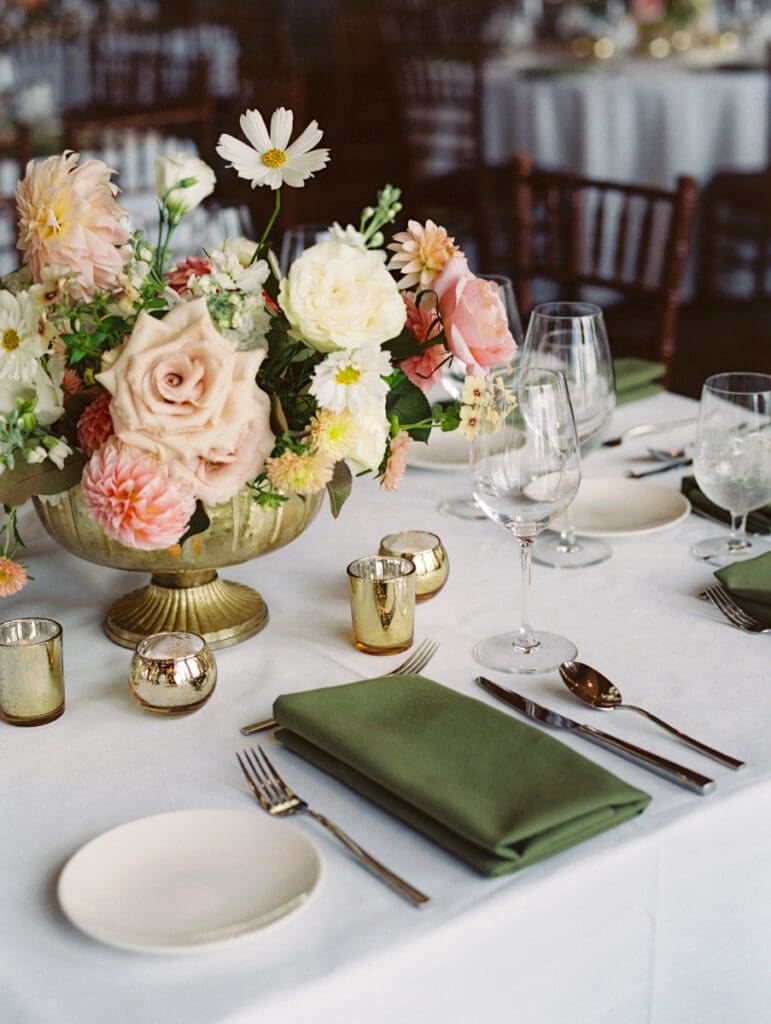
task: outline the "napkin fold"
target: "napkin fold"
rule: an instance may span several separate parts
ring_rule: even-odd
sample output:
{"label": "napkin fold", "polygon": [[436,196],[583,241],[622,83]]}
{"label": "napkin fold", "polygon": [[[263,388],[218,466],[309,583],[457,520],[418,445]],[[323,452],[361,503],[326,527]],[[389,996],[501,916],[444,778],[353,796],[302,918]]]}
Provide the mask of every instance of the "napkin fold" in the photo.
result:
{"label": "napkin fold", "polygon": [[[691,501],[692,506],[711,518],[730,524],[730,516],[728,512],[713,503],[701,490],[694,476],[685,476],[681,482],[681,492]],[[748,513],[747,522],[747,528],[750,533],[764,534],[771,533],[771,504]]]}
{"label": "napkin fold", "polygon": [[378,678],[278,697],[273,706],[274,717],[283,728],[276,735],[283,744],[398,817],[484,874],[492,877],[522,869],[619,824],[642,812],[651,798],[543,732],[500,711],[424,677],[415,675]]}
{"label": "napkin fold", "polygon": [[739,561],[717,570],[714,574],[739,605],[749,614],[757,618],[767,627],[771,627],[771,550],[754,558]]}
{"label": "napkin fold", "polygon": [[666,370],[664,364],[634,357],[622,357],[614,360],[614,368],[616,384],[616,402],[618,406],[658,393],[664,389],[660,381]]}

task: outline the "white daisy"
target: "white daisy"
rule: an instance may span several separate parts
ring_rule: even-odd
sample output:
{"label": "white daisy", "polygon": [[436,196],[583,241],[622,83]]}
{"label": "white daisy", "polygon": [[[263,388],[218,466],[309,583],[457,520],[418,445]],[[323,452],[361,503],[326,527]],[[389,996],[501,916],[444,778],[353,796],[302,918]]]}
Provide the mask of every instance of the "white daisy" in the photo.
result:
{"label": "white daisy", "polygon": [[269,133],[262,115],[256,110],[248,110],[240,117],[240,127],[251,146],[229,135],[221,134],[216,152],[235,169],[240,177],[251,181],[252,188],[265,185],[275,190],[286,184],[292,187],[302,187],[306,179],[325,166],[329,157],[328,149],[312,149],[323,138],[316,121],[312,121],[300,136],[290,145],[293,122],[293,112],[280,106],[272,115]]}
{"label": "white daisy", "polygon": [[317,366],[309,390],[321,406],[338,413],[346,409],[355,415],[369,408],[373,402],[383,403],[389,387],[382,377],[392,371],[389,355],[377,346],[365,346],[354,351],[339,351],[331,353]]}
{"label": "white daisy", "polygon": [[32,383],[36,375],[39,359],[47,352],[48,344],[39,331],[39,314],[37,306],[27,293],[22,292],[17,295],[4,291],[0,291],[0,378]]}

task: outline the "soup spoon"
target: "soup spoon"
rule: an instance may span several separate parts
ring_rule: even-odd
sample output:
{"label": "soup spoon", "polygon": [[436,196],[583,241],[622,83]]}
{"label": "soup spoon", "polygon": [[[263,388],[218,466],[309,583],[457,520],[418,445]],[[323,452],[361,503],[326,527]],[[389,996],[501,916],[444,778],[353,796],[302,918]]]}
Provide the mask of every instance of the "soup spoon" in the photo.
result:
{"label": "soup spoon", "polygon": [[612,710],[624,708],[638,712],[704,754],[732,768],[737,769],[743,766],[744,762],[716,750],[687,735],[641,707],[622,703],[622,696],[618,688],[597,670],[586,664],[575,661],[566,661],[561,664],[559,669],[561,677],[569,689],[580,699],[593,708],[600,710]]}

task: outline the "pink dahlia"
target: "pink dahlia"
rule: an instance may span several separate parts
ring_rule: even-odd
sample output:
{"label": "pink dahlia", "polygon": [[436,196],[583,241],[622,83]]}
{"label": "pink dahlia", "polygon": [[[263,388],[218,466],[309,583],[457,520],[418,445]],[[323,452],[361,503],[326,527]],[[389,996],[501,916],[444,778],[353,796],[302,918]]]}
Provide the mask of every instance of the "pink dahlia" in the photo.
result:
{"label": "pink dahlia", "polygon": [[77,429],[78,443],[82,451],[89,457],[107,441],[114,432],[114,427],[110,412],[110,404],[112,396],[107,392],[101,392],[83,411],[77,422]]}
{"label": "pink dahlia", "polygon": [[387,248],[394,252],[388,265],[389,269],[397,271],[403,275],[399,285],[401,289],[409,288],[418,285],[422,288],[430,288],[448,262],[457,255],[462,255],[461,251],[443,227],[437,225],[430,219],[423,225],[413,220],[408,221],[408,231],[396,233]]}
{"label": "pink dahlia", "polygon": [[396,436],[391,438],[389,444],[389,452],[386,467],[380,482],[385,491],[396,491],[404,474],[407,463],[407,454],[410,438],[406,431],[401,430]]}
{"label": "pink dahlia", "polygon": [[82,479],[82,491],[89,512],[107,535],[125,546],[141,550],[152,550],[166,548],[176,543],[184,533],[195,508],[195,498],[187,487],[170,479],[166,467],[146,451],[129,446],[112,439],[96,451],[86,466]]}
{"label": "pink dahlia", "polygon": [[[429,344],[422,353],[409,357],[400,364],[401,369],[414,384],[423,390],[429,390],[437,375],[437,370],[450,355],[444,344]],[[407,310],[407,327],[420,343],[425,344],[435,339],[442,329],[441,321],[433,304],[425,299],[418,307],[412,294],[402,294]]]}
{"label": "pink dahlia", "polygon": [[17,563],[6,557],[0,557],[0,596],[5,597],[13,595],[23,588],[28,579],[27,573],[25,569],[21,564]]}
{"label": "pink dahlia", "polygon": [[164,276],[170,287],[181,296],[190,295],[190,283],[192,278],[211,274],[211,263],[208,258],[189,256],[183,261],[178,263],[175,267],[168,270]]}
{"label": "pink dahlia", "polygon": [[114,199],[119,189],[110,179],[114,171],[98,160],[88,160],[78,166],[79,154],[68,152],[28,164],[25,176],[17,188],[16,194],[19,217],[19,247],[37,283],[42,283],[45,268],[54,266],[67,268],[78,275],[69,286],[70,293],[77,299],[88,299],[99,289],[116,288],[118,275],[130,255],[128,249],[120,249],[131,237],[126,214]]}
{"label": "pink dahlia", "polygon": [[62,382],[62,387],[66,395],[71,396],[78,394],[83,391],[85,386],[83,381],[79,374],[73,369],[69,367],[65,369]]}

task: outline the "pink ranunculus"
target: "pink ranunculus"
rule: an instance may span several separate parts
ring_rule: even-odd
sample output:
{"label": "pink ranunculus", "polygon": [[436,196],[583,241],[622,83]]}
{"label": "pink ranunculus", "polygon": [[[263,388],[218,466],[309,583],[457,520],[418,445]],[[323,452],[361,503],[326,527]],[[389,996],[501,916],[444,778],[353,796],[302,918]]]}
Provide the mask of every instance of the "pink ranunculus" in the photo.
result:
{"label": "pink ranunculus", "polygon": [[[438,377],[437,370],[450,354],[444,344],[431,344],[421,354],[408,357],[399,366],[414,384],[426,392]],[[425,343],[434,338],[442,328],[441,322],[437,322],[437,314],[433,304],[425,300],[417,307],[412,293],[402,293],[407,310],[406,326],[420,343]]]}
{"label": "pink ranunculus", "polygon": [[52,266],[65,267],[79,275],[68,286],[69,294],[76,299],[88,299],[99,289],[114,289],[118,283],[118,275],[130,256],[129,248],[123,248],[131,235],[125,211],[116,202],[117,187],[109,180],[115,172],[100,160],[88,160],[78,166],[79,154],[68,152],[28,164],[25,176],[17,188],[16,194],[19,217],[19,247],[36,283],[41,283],[43,270]]}
{"label": "pink ranunculus", "polygon": [[439,299],[439,309],[450,351],[465,364],[468,373],[484,375],[485,368],[502,365],[510,360],[517,347],[508,325],[505,309],[498,293],[498,284],[474,276],[469,270],[465,257],[457,256],[448,262],[434,286]]}
{"label": "pink ranunculus", "polygon": [[113,438],[95,452],[85,467],[81,483],[86,505],[92,517],[109,537],[128,547],[143,550],[163,549],[175,544],[182,536],[195,509],[195,498],[190,489],[180,482],[170,479],[165,465],[146,451],[124,444]]}
{"label": "pink ranunculus", "polygon": [[166,272],[164,276],[170,287],[181,296],[188,296],[190,292],[190,282],[193,277],[206,276],[211,274],[211,262],[208,258],[202,257],[190,256]]}

